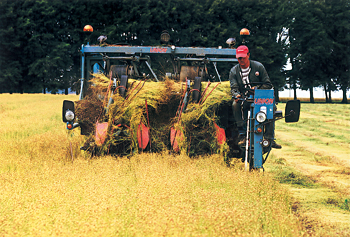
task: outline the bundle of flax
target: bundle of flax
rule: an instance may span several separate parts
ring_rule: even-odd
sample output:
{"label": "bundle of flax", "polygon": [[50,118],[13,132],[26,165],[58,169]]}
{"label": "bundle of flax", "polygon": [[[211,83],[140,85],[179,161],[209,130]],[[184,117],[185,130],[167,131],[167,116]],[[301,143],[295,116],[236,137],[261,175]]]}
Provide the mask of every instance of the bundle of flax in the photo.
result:
{"label": "bundle of flax", "polygon": [[[180,89],[179,85],[169,80],[162,82],[149,82],[130,80],[129,81],[128,91],[125,99],[121,98],[119,94],[113,96],[114,103],[111,106],[109,112],[109,121],[112,129],[121,124],[129,126],[131,145],[129,152],[133,153],[138,150],[137,137],[137,128],[142,123],[150,129],[150,146],[152,147],[152,151],[160,151],[168,147],[168,128],[170,125],[171,118],[174,117],[176,110],[170,105],[179,100],[180,94],[175,92]],[[119,135],[110,140],[113,145],[116,145],[120,139]]]}
{"label": "bundle of flax", "polygon": [[[215,125],[216,124],[220,125],[220,118],[217,117],[217,112],[223,103],[230,103],[231,99],[230,88],[229,82],[222,82],[220,83],[214,83],[210,84],[206,91],[202,89],[205,92],[198,104],[193,103],[189,104],[186,111],[181,116],[180,124],[185,138],[181,145],[181,149],[186,151],[190,156],[197,155],[220,153],[226,153],[228,148],[227,143],[219,144],[217,140],[217,129]],[[202,88],[206,88],[208,84],[206,83],[202,83]]]}
{"label": "bundle of flax", "polygon": [[[89,87],[89,92],[83,100],[78,102],[77,110],[80,122],[90,127],[90,135],[88,139],[88,145],[93,147],[90,149],[97,154],[115,153],[121,155],[127,155],[132,154],[138,151],[137,136],[137,128],[141,123],[150,128],[152,151],[159,151],[167,147],[168,128],[170,125],[171,118],[176,114],[176,108],[172,108],[171,103],[178,104],[180,93],[177,93],[181,88],[180,84],[175,83],[169,79],[162,82],[155,82],[129,79],[125,98],[120,96],[117,88],[113,93],[110,86],[111,80],[102,74],[94,74],[90,82],[93,86]],[[94,133],[96,122],[108,122],[108,135],[106,140],[101,147],[93,146]],[[105,109],[111,97],[114,102],[110,104],[106,112]],[[94,111],[88,110],[85,106],[94,108]]]}
{"label": "bundle of flax", "polygon": [[[118,155],[130,155],[139,151],[137,139],[137,128],[142,123],[149,128],[150,134],[150,141],[147,151],[151,148],[152,152],[157,152],[171,148],[170,133],[170,129],[175,123],[177,128],[183,131],[184,136],[180,142],[180,150],[192,155],[208,154],[223,152],[226,144],[218,144],[216,137],[216,129],[214,123],[219,123],[216,113],[221,104],[226,102],[231,99],[228,82],[214,83],[207,87],[208,83],[202,83],[202,88],[207,88],[199,103],[195,105],[191,98],[185,112],[181,114],[181,119],[177,113],[181,99],[185,89],[184,84],[167,79],[161,82],[146,81],[129,79],[125,98],[121,97],[116,90],[112,92],[111,85],[111,80],[102,74],[94,74],[94,78],[90,81],[94,86],[90,87],[85,99],[77,103],[77,114],[80,123],[87,127],[90,135],[87,140],[90,150],[96,154],[101,154],[114,153]],[[94,134],[96,122],[108,122],[108,134],[106,140],[102,146],[97,146],[94,142]],[[107,112],[105,109],[111,97],[114,103],[109,104]]]}

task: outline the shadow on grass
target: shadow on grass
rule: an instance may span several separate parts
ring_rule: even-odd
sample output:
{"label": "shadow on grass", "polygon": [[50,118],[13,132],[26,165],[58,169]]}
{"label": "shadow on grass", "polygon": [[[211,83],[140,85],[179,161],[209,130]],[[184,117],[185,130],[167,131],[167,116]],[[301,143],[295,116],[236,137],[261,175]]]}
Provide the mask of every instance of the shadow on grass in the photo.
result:
{"label": "shadow on grass", "polygon": [[271,160],[273,163],[271,172],[274,173],[274,176],[277,181],[283,184],[290,184],[296,187],[312,188],[316,188],[318,186],[317,185],[314,180],[313,180],[307,176],[298,171],[297,171],[291,167],[286,166],[285,167],[286,163],[285,159],[281,158],[275,158],[273,156]]}
{"label": "shadow on grass", "polygon": [[277,173],[276,177],[280,183],[292,184],[293,185],[310,188],[316,187],[316,185],[313,180],[312,180],[306,176],[298,172],[293,171],[289,170],[282,170],[278,173]]}

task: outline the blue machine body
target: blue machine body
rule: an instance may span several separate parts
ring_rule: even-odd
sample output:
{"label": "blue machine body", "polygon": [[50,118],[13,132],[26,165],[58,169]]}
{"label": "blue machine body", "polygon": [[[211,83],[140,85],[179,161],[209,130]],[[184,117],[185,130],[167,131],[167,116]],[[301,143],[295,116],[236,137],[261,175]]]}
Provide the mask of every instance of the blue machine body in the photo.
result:
{"label": "blue machine body", "polygon": [[[254,142],[250,144],[251,155],[254,154],[254,168],[263,168],[263,148],[262,144],[264,137],[264,123],[261,124],[255,119],[258,112],[262,111],[266,114],[267,120],[265,121],[270,122],[274,117],[274,109],[275,105],[274,90],[266,90],[256,89],[254,96],[254,103],[251,104],[252,114],[251,118],[250,135],[252,139],[250,140]],[[258,128],[261,128],[262,132],[258,132]]]}

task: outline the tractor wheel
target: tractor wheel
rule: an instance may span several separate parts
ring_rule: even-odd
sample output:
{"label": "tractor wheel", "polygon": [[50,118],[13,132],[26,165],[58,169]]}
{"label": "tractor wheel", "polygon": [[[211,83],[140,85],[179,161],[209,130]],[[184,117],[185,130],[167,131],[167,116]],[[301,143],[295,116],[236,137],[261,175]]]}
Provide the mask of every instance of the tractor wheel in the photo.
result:
{"label": "tractor wheel", "polygon": [[191,79],[199,76],[199,67],[197,66],[181,66],[180,75],[180,82],[186,82],[186,78]]}
{"label": "tractor wheel", "polygon": [[[194,82],[193,89],[198,89],[194,91],[193,92],[193,99],[194,103],[198,103],[200,99],[201,85],[201,77],[195,77]],[[200,91],[197,91],[198,90]]]}
{"label": "tractor wheel", "polygon": [[119,88],[119,92],[122,97],[125,98],[126,90],[128,82],[128,77],[127,75],[123,75],[121,76],[120,85],[121,87]]}
{"label": "tractor wheel", "polygon": [[116,78],[121,79],[122,75],[127,75],[128,67],[127,65],[111,65],[110,67],[110,71],[111,69],[113,73],[112,74],[112,78]]}

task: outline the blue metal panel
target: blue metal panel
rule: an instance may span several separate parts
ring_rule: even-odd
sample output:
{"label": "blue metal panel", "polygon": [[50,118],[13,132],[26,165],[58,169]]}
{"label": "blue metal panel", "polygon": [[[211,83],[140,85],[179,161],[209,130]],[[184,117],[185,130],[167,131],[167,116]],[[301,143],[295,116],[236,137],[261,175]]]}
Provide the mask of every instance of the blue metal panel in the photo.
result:
{"label": "blue metal panel", "polygon": [[[263,148],[261,144],[261,143],[263,139],[263,132],[259,133],[256,133],[254,132],[254,168],[262,168],[263,166],[262,162],[263,158]],[[255,119],[254,122],[254,127],[255,129],[258,124],[258,123]],[[252,130],[254,131],[256,130]]]}
{"label": "blue metal panel", "polygon": [[95,63],[93,66],[93,72],[94,74],[101,73],[102,69],[98,63]]}
{"label": "blue metal panel", "polygon": [[[254,101],[254,105],[253,118],[255,118],[257,113],[260,111],[264,111],[267,115],[267,119],[273,119],[273,113],[274,113],[273,109],[275,105],[274,92],[274,90],[263,90],[257,89],[256,91],[255,89]],[[262,168],[263,166],[263,148],[261,144],[263,140],[263,132],[259,133],[254,133],[254,168]],[[254,126],[253,131],[257,131],[255,130],[260,126],[263,130],[263,126],[261,125],[254,119]]]}
{"label": "blue metal panel", "polygon": [[260,111],[262,106],[266,107],[266,111],[267,119],[273,119],[273,115],[274,115],[273,109],[275,104],[274,95],[274,90],[264,90],[259,89],[255,90],[254,100],[255,108],[254,117],[256,114],[256,113]]}
{"label": "blue metal panel", "polygon": [[175,49],[171,49],[171,47],[141,46],[108,46],[104,47],[87,45],[84,47],[82,47],[82,51],[84,50],[85,53],[123,53],[132,55],[137,54],[192,54],[198,56],[214,55],[227,56],[233,56],[234,59],[236,54],[236,49],[224,48],[211,48],[189,47],[176,47]]}

